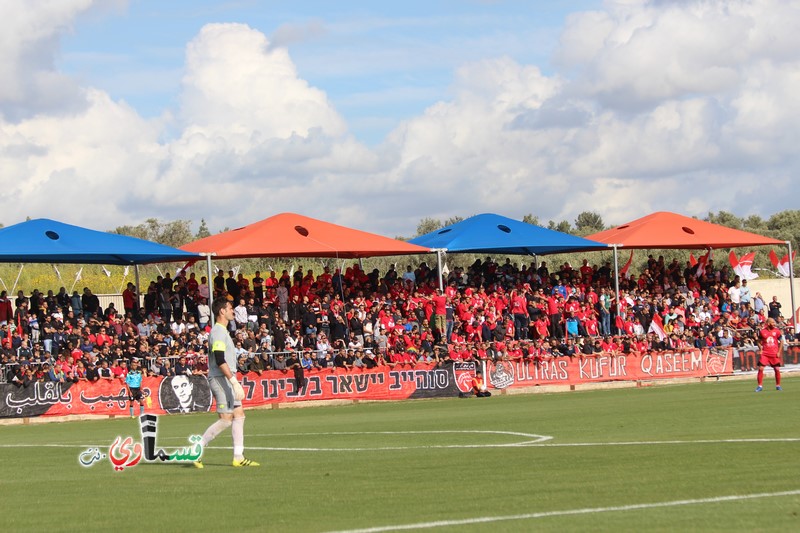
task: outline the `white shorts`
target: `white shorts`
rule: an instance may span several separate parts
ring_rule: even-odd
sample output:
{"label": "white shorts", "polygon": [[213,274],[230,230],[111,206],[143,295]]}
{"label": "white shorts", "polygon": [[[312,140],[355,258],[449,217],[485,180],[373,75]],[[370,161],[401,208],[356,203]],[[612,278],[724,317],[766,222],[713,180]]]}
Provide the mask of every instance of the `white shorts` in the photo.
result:
{"label": "white shorts", "polygon": [[216,409],[218,413],[226,414],[227,413],[233,413],[235,407],[242,407],[241,401],[236,401],[232,387],[227,378],[221,376],[219,377],[208,377],[208,383],[217,405]]}

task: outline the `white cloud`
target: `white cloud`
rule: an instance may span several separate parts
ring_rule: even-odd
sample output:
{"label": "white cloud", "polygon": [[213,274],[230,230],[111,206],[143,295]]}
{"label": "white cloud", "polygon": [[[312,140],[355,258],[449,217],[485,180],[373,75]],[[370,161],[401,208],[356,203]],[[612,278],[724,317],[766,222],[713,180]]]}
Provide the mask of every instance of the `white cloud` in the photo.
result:
{"label": "white cloud", "polygon": [[0,117],[10,120],[18,120],[42,112],[57,112],[72,111],[84,105],[82,92],[75,82],[54,69],[53,61],[58,48],[60,35],[71,28],[72,21],[77,14],[90,8],[93,0],[65,0],[58,2],[49,2],[34,0],[30,2],[0,2],[0,55],[3,59],[0,63]]}
{"label": "white cloud", "polygon": [[181,98],[183,122],[188,125],[196,125],[218,133],[239,136],[259,135],[268,138],[277,137],[286,138],[293,134],[305,136],[313,129],[319,129],[326,134],[339,135],[345,131],[344,122],[328,102],[324,92],[310,86],[300,78],[285,48],[270,49],[266,37],[261,33],[241,24],[211,24],[205,26],[200,33],[187,47],[186,71]]}
{"label": "white cloud", "polygon": [[[495,212],[515,217],[534,212],[543,221],[569,219],[586,210],[599,211],[607,223],[618,223],[660,209],[696,215],[719,210],[767,215],[781,209],[796,208],[798,162],[794,140],[800,136],[800,61],[796,56],[800,19],[799,2],[757,1],[613,2],[603,11],[573,14],[564,28],[554,75],[505,56],[462,65],[455,75],[450,98],[399,124],[381,145],[370,149],[351,136],[346,123],[322,90],[301,78],[286,48],[270,43],[264,34],[242,24],[208,24],[188,44],[177,111],[149,121],[128,105],[95,88],[81,86],[54,69],[59,37],[92,2],[74,0],[35,6],[32,14],[4,13],[0,52],[11,59],[0,67],[0,99],[0,181],[7,225],[31,216],[47,216],[100,229],[138,222],[148,217],[206,219],[212,229],[237,227],[277,212],[290,211],[391,235],[412,233],[420,218]],[[12,15],[22,17],[26,32],[7,22]],[[283,28],[284,41],[297,38],[296,28]],[[312,29],[300,27],[300,38],[313,34]]]}
{"label": "white cloud", "polygon": [[[799,103],[790,95],[800,89],[800,62],[786,53],[788,43],[795,43],[800,15],[796,3],[764,2],[613,2],[606,12],[574,15],[566,27],[559,56],[564,75],[556,77],[525,78],[526,67],[505,59],[474,65],[456,81],[455,100],[438,104],[397,130],[393,136],[403,155],[394,180],[400,183],[416,180],[451,203],[450,213],[469,214],[493,209],[508,214],[536,213],[543,219],[572,219],[583,210],[592,209],[617,222],[655,210],[667,209],[697,215],[722,209],[767,215],[781,209],[796,208],[790,201],[798,189],[788,177],[796,174],[798,164],[793,144],[798,135]],[[777,192],[778,200],[764,201],[754,188],[764,179]],[[772,47],[765,43],[767,33],[780,41]],[[515,77],[525,82],[508,84]]]}

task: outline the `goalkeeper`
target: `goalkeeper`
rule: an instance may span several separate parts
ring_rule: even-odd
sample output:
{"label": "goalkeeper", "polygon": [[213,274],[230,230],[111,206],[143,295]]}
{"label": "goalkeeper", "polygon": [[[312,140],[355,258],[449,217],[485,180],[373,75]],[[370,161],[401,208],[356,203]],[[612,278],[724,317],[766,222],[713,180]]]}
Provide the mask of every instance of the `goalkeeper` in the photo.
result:
{"label": "goalkeeper", "polygon": [[[227,299],[221,298],[213,302],[212,313],[215,318],[215,323],[209,335],[208,379],[210,388],[216,401],[219,419],[207,429],[202,436],[201,445],[205,447],[227,428],[231,428],[233,443],[233,467],[256,467],[260,464],[244,457],[244,425],[245,415],[242,404],[245,394],[243,389],[236,377],[236,349],[226,327],[234,319],[234,312],[231,304]],[[203,468],[202,462],[198,461],[193,464],[198,468]]]}

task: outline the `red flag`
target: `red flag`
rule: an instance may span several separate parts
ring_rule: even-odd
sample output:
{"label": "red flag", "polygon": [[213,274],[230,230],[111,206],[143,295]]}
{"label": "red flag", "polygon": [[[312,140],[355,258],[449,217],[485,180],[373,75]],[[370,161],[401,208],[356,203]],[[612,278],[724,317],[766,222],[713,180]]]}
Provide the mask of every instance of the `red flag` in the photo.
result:
{"label": "red flag", "polygon": [[176,271],[176,277],[181,271],[185,271],[193,266],[198,260],[199,259],[191,259],[181,268],[177,270]]}
{"label": "red flag", "polygon": [[628,260],[625,264],[620,271],[621,276],[626,279],[630,279],[631,276],[628,273],[630,266],[631,266],[633,254],[633,250],[631,250],[630,256]]}
{"label": "red flag", "polygon": [[[777,269],[779,274],[784,277],[790,277],[790,272],[789,259],[788,252],[779,262],[775,252],[771,249],[769,256],[773,266]],[[792,257],[792,264],[797,252],[793,250]]]}
{"label": "red flag", "polygon": [[667,336],[663,326],[663,321],[661,317],[658,313],[655,313],[649,326],[648,333],[652,332],[656,334],[659,338],[659,340],[664,340]]}
{"label": "red flag", "polygon": [[697,260],[690,256],[690,260],[694,260],[696,265],[697,264],[696,276],[698,279],[705,273],[708,262],[710,259],[711,249],[704,255],[699,257],[699,259]]}
{"label": "red flag", "polygon": [[771,262],[775,268],[777,268],[779,263],[779,261],[777,255],[774,250],[770,250],[769,255]]}
{"label": "red flag", "polygon": [[737,260],[735,252],[732,249],[729,255],[729,260],[735,274],[739,276],[741,280],[750,280],[758,278],[758,274],[752,272],[751,270],[755,255],[755,252],[751,252],[744,255]]}

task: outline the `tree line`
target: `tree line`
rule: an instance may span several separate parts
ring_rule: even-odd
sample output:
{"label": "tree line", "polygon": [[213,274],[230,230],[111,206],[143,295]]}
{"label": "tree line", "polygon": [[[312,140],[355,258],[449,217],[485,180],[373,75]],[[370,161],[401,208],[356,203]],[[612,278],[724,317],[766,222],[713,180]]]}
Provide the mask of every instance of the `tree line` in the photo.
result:
{"label": "tree line", "polygon": [[[702,220],[730,228],[749,232],[776,239],[792,241],[793,248],[797,250],[797,245],[800,238],[800,210],[786,210],[777,213],[765,219],[758,215],[752,215],[745,217],[740,217],[727,211],[711,212]],[[567,220],[556,221],[550,220],[545,224],[541,223],[539,217],[531,213],[522,216],[522,222],[573,235],[583,237],[608,229],[614,226],[607,226],[599,213],[592,211],[586,211],[579,213],[572,223]],[[415,237],[437,230],[464,220],[462,216],[453,216],[444,220],[428,217],[421,219],[417,226]]]}
{"label": "tree line", "polygon": [[[784,241],[790,241],[796,251],[800,240],[800,210],[780,211],[767,218],[756,215],[741,217],[726,211],[710,212],[703,220],[731,228],[745,231]],[[137,225],[119,226],[109,232],[140,238],[174,247],[178,247],[212,234],[205,220],[201,219],[196,231],[192,220],[163,221],[153,217]],[[10,289],[19,276],[17,287],[25,289],[57,287],[64,284],[69,288],[80,265],[72,265],[61,268],[44,265],[27,265],[23,271],[19,265],[0,265],[0,287]],[[282,270],[302,267],[319,272],[324,264],[334,268],[345,266],[343,262],[336,264],[331,258],[264,258],[253,259],[214,260],[214,266],[224,270],[237,269],[249,277],[258,269],[263,273],[273,267],[279,274]],[[582,237],[610,228],[596,211],[583,211],[572,221],[564,220],[542,223],[539,217],[531,213],[522,217],[523,222]],[[104,272],[97,264],[84,268],[79,286],[90,285],[103,292],[116,292],[122,279],[122,267],[109,267]],[[379,257],[362,260],[365,270],[370,271],[375,268],[384,273],[394,264],[402,271],[407,264],[418,264],[423,261],[436,263],[428,256],[414,257]],[[587,257],[591,264],[600,264],[613,259],[611,251],[585,252],[579,259],[573,254],[556,254],[538,258],[547,261],[548,265],[555,266],[568,262],[578,264],[583,257]],[[693,252],[682,250],[636,250],[633,257],[632,272],[641,272],[649,254],[685,262]],[[405,240],[463,221],[465,217],[455,215],[445,219],[426,217],[420,220],[413,237],[396,237]],[[754,269],[767,278],[774,271],[765,248],[757,249]],[[472,254],[448,254],[447,267],[461,266],[466,267],[479,256]],[[141,267],[143,280],[152,279],[162,271],[174,270],[177,265],[153,265]],[[716,251],[716,264],[727,264],[727,251]],[[533,262],[531,257],[511,258],[517,264]],[[738,249],[737,256],[755,250]],[[620,267],[628,258],[619,256]],[[786,250],[776,250],[782,258]],[[203,269],[203,265],[196,265],[194,269]],[[218,232],[229,230],[223,227]]]}

